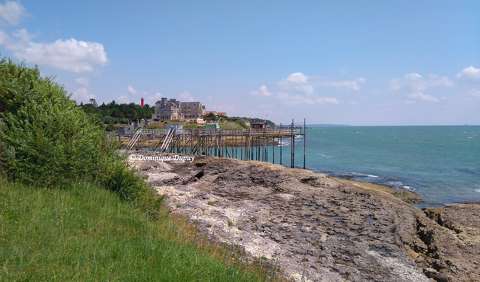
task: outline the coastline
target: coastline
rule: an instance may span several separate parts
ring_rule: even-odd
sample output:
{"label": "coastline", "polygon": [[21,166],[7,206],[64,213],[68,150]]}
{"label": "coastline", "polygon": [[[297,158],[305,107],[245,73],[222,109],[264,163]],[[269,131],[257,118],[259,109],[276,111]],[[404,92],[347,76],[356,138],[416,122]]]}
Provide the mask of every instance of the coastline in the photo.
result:
{"label": "coastline", "polygon": [[131,162],[159,194],[165,195],[171,212],[185,216],[212,240],[241,247],[250,257],[263,258],[280,269],[285,277],[298,281],[386,280],[407,281],[426,281],[430,278],[440,281],[446,279],[471,281],[480,278],[478,269],[480,248],[480,222],[469,223],[464,220],[480,214],[480,204],[463,204],[440,208],[429,208],[421,210],[411,205],[419,200],[418,195],[407,190],[403,191],[376,184],[332,177],[321,173],[252,161],[199,157],[193,163],[140,161]]}
{"label": "coastline", "polygon": [[372,191],[377,191],[390,194],[406,202],[407,203],[415,205],[423,202],[421,195],[413,191],[401,188],[392,187],[387,185],[379,184],[366,181],[356,180],[349,179],[336,176],[328,176],[335,179],[340,182],[364,189]]}
{"label": "coastline", "polygon": [[357,186],[362,187],[364,186],[373,189],[378,189],[392,194],[398,197],[420,209],[438,208],[442,208],[450,206],[460,205],[465,204],[480,204],[480,201],[461,201],[442,203],[438,203],[426,202],[422,196],[422,195],[415,191],[417,190],[408,189],[403,187],[399,187],[391,185],[384,183],[374,182],[367,180],[354,179],[356,177],[344,176],[340,176],[337,174],[329,172],[326,172],[311,170],[318,173],[325,173],[330,177],[335,178],[346,183],[350,183]]}

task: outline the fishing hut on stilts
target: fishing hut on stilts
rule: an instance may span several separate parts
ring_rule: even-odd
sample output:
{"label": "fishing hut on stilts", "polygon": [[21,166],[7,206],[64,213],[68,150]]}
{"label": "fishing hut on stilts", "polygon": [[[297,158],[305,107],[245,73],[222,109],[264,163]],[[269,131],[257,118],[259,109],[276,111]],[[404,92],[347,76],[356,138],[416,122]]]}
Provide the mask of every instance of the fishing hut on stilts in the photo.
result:
{"label": "fishing hut on stilts", "polygon": [[118,136],[124,148],[129,151],[140,150],[161,153],[171,153],[198,156],[208,156],[268,162],[297,168],[296,154],[303,153],[303,162],[298,167],[306,168],[306,124],[304,119],[303,126],[296,126],[293,120],[291,124],[277,126],[273,128],[255,128],[239,130],[207,129],[203,128],[187,129],[172,127],[164,129],[150,129],[139,127],[133,134]]}

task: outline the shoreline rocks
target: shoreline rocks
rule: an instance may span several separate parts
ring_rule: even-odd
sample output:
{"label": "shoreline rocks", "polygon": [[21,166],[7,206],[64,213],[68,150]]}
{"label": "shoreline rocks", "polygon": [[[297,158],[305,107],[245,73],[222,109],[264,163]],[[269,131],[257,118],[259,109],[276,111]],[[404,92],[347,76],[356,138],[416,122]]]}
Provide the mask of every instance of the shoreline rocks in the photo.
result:
{"label": "shoreline rocks", "polygon": [[[290,169],[279,166],[260,162],[213,158],[198,158],[192,163],[145,161],[131,162],[147,179],[158,193],[166,196],[167,204],[172,212],[184,215],[213,240],[242,247],[251,257],[264,258],[279,268],[285,277],[297,281],[433,281],[469,281],[480,280],[480,238],[480,205],[419,210],[407,202],[415,201],[415,194],[398,193],[383,186],[334,178],[320,173],[297,169]],[[478,220],[468,221],[472,216],[476,216]]]}

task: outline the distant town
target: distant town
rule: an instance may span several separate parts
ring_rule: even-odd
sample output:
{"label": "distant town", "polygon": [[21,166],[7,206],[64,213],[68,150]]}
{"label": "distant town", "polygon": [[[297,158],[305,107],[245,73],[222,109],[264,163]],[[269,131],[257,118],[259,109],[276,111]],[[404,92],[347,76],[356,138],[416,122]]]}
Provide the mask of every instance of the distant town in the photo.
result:
{"label": "distant town", "polygon": [[213,115],[222,117],[226,117],[226,112],[207,111],[205,110],[205,106],[200,102],[184,102],[174,99],[162,98],[155,103],[155,111],[152,117],[152,120],[157,121],[193,121],[197,123],[204,123],[203,116]]}
{"label": "distant town", "polygon": [[95,99],[91,99],[88,103],[80,105],[86,112],[94,115],[99,119],[107,126],[107,130],[115,130],[123,132],[130,132],[139,126],[143,126],[147,128],[162,128],[173,125],[188,128],[209,128],[237,130],[246,129],[262,129],[275,127],[275,124],[271,121],[263,119],[247,117],[229,117],[226,112],[206,110],[206,105],[198,101],[182,101],[172,98],[163,97],[152,106],[144,103],[144,98],[141,99],[139,104],[132,103],[128,104],[117,104],[114,100],[111,103],[98,105]]}

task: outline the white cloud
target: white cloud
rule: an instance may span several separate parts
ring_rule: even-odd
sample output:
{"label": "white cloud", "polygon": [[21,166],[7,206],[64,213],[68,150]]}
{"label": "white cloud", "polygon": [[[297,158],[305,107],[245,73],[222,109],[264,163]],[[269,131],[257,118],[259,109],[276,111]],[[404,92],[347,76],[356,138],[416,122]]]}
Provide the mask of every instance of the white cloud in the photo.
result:
{"label": "white cloud", "polygon": [[272,93],[271,93],[266,85],[262,85],[256,90],[252,91],[252,95],[261,96],[267,97],[272,95]]}
{"label": "white cloud", "polygon": [[279,82],[279,90],[277,96],[280,100],[287,104],[307,104],[311,105],[316,104],[338,104],[339,102],[336,98],[332,97],[326,97],[320,96],[315,94],[315,89],[309,77],[304,74],[300,72],[292,73],[285,79]]}
{"label": "white cloud", "polygon": [[149,93],[145,91],[141,91],[137,90],[134,86],[128,84],[127,89],[127,94],[119,97],[118,100],[119,103],[140,103],[141,98],[145,98],[144,99],[147,104],[152,104],[152,105],[156,102],[154,98]]}
{"label": "white cloud", "polygon": [[340,102],[336,97],[326,96],[322,96],[316,93],[316,87],[332,87],[338,89],[345,89],[355,91],[359,91],[361,87],[366,81],[364,78],[358,78],[351,80],[321,80],[317,78],[308,76],[301,72],[296,72],[288,75],[287,77],[273,85],[271,89],[264,84],[257,89],[251,92],[252,95],[270,97],[275,98],[286,104],[307,104],[311,105],[316,104],[339,104]]}
{"label": "white cloud", "polygon": [[193,95],[189,92],[188,91],[184,91],[177,94],[177,99],[180,101],[188,102],[192,102],[196,100],[195,99]]}
{"label": "white cloud", "polygon": [[294,91],[306,94],[310,94],[314,93],[316,87],[321,87],[334,88],[340,90],[342,89],[351,91],[358,92],[366,82],[366,79],[362,77],[357,78],[348,80],[334,80],[324,79],[316,77],[310,77],[300,72],[296,72],[291,74],[284,80],[279,83],[281,88],[286,91],[290,92]]}
{"label": "white cloud", "polygon": [[89,101],[89,99],[95,98],[96,97],[92,94],[90,92],[87,87],[80,87],[74,91],[71,97],[72,99],[78,103],[82,103],[81,102],[85,103]]}
{"label": "white cloud", "polygon": [[86,72],[90,72],[94,70],[96,66],[101,66],[107,63],[108,59],[103,45],[99,43],[77,40],[73,38],[64,40],[60,39],[50,43],[35,42],[29,33],[24,29],[20,29],[11,36],[8,36],[6,33],[0,34],[0,44],[13,53],[14,56],[29,63],[53,67],[59,69],[76,73]]}
{"label": "white cloud", "polygon": [[[166,97],[162,93],[158,92],[152,93],[147,91],[139,90],[132,85],[127,85],[127,94],[121,96],[117,99],[119,103],[139,103],[141,98],[144,98],[145,103],[152,106],[163,97]],[[176,95],[179,97],[183,97],[184,99],[188,99],[193,101],[193,98],[187,90]]]}
{"label": "white cloud", "polygon": [[453,83],[448,77],[431,74],[426,77],[418,73],[409,73],[404,75],[404,77],[399,79],[394,79],[390,81],[390,87],[392,91],[400,93],[405,95],[407,99],[411,102],[415,101],[432,102],[436,103],[440,101],[440,99],[426,92],[434,88],[445,88],[453,86]]}
{"label": "white cloud", "polygon": [[89,80],[87,78],[83,77],[79,77],[75,79],[75,81],[78,85],[86,87],[90,86],[89,85]]}
{"label": "white cloud", "polygon": [[0,32],[0,45],[4,45],[7,44],[7,43],[9,39],[8,35],[4,32],[1,29]]}
{"label": "white cloud", "polygon": [[423,76],[421,74],[417,73],[408,73],[404,75],[404,78],[408,80],[419,80],[423,78]]}
{"label": "white cloud", "polygon": [[480,68],[475,68],[474,66],[471,66],[464,68],[462,71],[457,74],[457,77],[460,78],[471,79],[473,80],[480,79]]}
{"label": "white cloud", "polygon": [[319,104],[339,104],[339,100],[337,98],[333,97],[324,97],[322,96],[310,95],[292,94],[284,92],[280,92],[277,97],[283,102],[290,105],[292,104],[296,105],[301,104],[306,104],[310,105]]}
{"label": "white cloud", "polygon": [[436,103],[440,101],[440,99],[431,95],[423,93],[424,92],[413,92],[409,94],[408,93],[408,98],[413,99],[411,100],[416,100],[428,102],[432,102]]}
{"label": "white cloud", "polygon": [[472,89],[469,94],[473,97],[480,98],[480,90],[478,89]]}
{"label": "white cloud", "polygon": [[[43,66],[47,66],[66,71],[77,73],[91,72],[98,66],[106,65],[108,59],[104,48],[102,44],[95,42],[90,42],[73,39],[59,39],[52,42],[39,42],[34,40],[32,35],[25,29],[22,28],[12,32],[7,32],[0,30],[0,45],[10,52],[12,56],[27,63]],[[0,5],[0,24],[5,23],[16,26],[27,13],[21,4],[15,1],[8,1]],[[77,102],[88,102],[88,100],[96,97],[89,91],[89,80],[85,77],[78,77],[73,80],[77,84],[72,87],[71,98]]]}
{"label": "white cloud", "polygon": [[279,86],[281,90],[281,91],[286,92],[292,93],[293,92],[306,95],[311,94],[315,91],[313,86],[309,81],[308,77],[302,73],[301,72],[297,72],[289,75],[286,79],[279,82]]}
{"label": "white cloud", "polygon": [[317,97],[316,99],[316,103],[319,104],[338,104],[340,103],[338,99],[334,97]]}
{"label": "white cloud", "polygon": [[153,105],[163,97],[165,96],[162,94],[163,93],[157,92],[151,95],[146,95],[145,102],[146,103],[150,105]]}
{"label": "white cloud", "polygon": [[131,98],[126,95],[123,95],[119,97],[118,98],[116,102],[117,103],[123,104],[127,104],[131,102],[132,100]]}
{"label": "white cloud", "polygon": [[136,95],[137,93],[137,91],[133,86],[129,85],[127,87],[127,92],[131,95]]}
{"label": "white cloud", "polygon": [[95,98],[95,96],[90,92],[89,87],[89,81],[87,78],[83,77],[79,77],[74,79],[74,80],[77,85],[77,89],[73,91],[71,98],[72,99],[78,103],[82,103],[81,102],[85,103],[89,101],[89,99]]}
{"label": "white cloud", "polygon": [[302,84],[303,83],[307,83],[308,77],[302,73],[300,72],[290,74],[287,78],[287,81],[293,83],[298,83]]}
{"label": "white cloud", "polygon": [[0,4],[0,22],[4,22],[11,25],[15,25],[19,23],[21,19],[26,13],[24,8],[22,5],[15,1],[8,1],[3,4]]}
{"label": "white cloud", "polygon": [[337,80],[325,81],[321,81],[318,83],[320,86],[331,87],[339,89],[343,89],[350,90],[356,92],[358,92],[361,88],[366,82],[365,78],[360,77],[355,79],[349,80]]}
{"label": "white cloud", "polygon": [[428,87],[452,87],[454,84],[454,82],[449,78],[445,76],[431,75],[427,78],[428,83]]}

